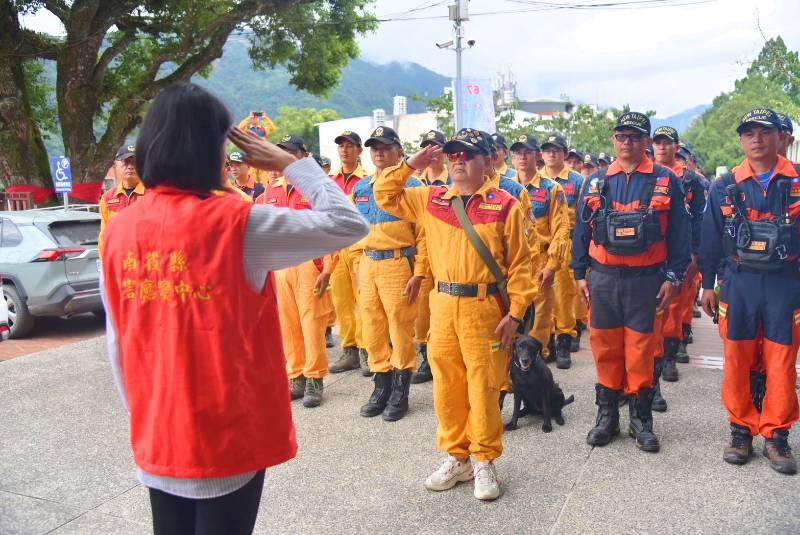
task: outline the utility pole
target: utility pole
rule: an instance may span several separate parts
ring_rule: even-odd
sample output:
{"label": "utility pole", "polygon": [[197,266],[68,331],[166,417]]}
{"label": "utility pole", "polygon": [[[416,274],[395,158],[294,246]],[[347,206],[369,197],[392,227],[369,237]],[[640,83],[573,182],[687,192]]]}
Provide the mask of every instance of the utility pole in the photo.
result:
{"label": "utility pole", "polygon": [[454,90],[455,96],[454,109],[455,129],[456,133],[461,127],[461,113],[463,100],[462,87],[462,48],[463,31],[462,22],[468,20],[468,0],[456,0],[455,5],[449,6],[449,16],[450,20],[454,21],[454,35],[456,58],[456,78]]}

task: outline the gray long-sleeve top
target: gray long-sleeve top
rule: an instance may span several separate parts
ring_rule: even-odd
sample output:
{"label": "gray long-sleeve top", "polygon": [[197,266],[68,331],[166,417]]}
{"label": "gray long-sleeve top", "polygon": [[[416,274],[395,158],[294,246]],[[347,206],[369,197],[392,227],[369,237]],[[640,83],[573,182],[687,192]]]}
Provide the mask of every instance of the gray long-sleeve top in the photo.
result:
{"label": "gray long-sleeve top", "polygon": [[[283,172],[286,177],[310,203],[312,210],[296,210],[265,205],[254,205],[249,214],[245,229],[243,263],[248,282],[253,289],[260,292],[263,288],[268,273],[305,262],[350,246],[368,233],[369,226],[347,197],[311,158],[305,158],[289,165]],[[137,477],[142,484],[177,496],[199,499],[218,497],[238,490],[253,478],[255,471],[222,478],[202,479],[175,478],[156,475],[137,469]],[[107,347],[112,370],[122,403],[127,411],[128,407],[125,393],[119,346],[107,306]]]}

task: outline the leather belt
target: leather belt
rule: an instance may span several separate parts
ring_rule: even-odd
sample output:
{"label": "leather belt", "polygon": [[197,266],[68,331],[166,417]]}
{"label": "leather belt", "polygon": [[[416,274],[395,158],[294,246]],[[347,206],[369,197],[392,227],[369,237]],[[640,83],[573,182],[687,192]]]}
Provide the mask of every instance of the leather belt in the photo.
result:
{"label": "leather belt", "polygon": [[[479,284],[464,284],[439,281],[437,284],[438,291],[452,296],[465,297],[477,297],[479,294]],[[487,295],[495,295],[499,294],[499,288],[496,283],[486,284],[487,290]]]}
{"label": "leather belt", "polygon": [[405,257],[411,257],[417,254],[416,247],[405,247],[405,248],[390,250],[373,250],[365,249],[364,254],[372,260],[384,260]]}

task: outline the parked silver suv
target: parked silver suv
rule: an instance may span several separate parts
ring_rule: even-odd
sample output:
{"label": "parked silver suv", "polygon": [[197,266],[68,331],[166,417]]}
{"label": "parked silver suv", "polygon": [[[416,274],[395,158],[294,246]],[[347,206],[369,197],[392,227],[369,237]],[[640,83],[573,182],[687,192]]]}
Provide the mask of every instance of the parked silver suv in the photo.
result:
{"label": "parked silver suv", "polygon": [[55,209],[41,209],[0,213],[0,267],[5,301],[8,305],[11,338],[23,338],[33,327],[36,316],[57,316],[68,317],[75,314],[90,312],[102,314],[103,309],[99,289],[98,258],[97,244],[100,225],[100,215],[86,211]]}

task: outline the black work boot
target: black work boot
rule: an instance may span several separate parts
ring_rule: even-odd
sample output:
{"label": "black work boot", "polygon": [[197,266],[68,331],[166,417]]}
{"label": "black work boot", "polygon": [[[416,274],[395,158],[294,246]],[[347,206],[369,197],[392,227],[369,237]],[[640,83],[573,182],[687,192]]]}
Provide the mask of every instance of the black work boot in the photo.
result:
{"label": "black work boot", "polygon": [[556,350],[555,335],[551,334],[549,339],[547,349],[548,347],[548,354],[545,358],[543,351],[542,354],[543,358],[546,363],[551,363],[555,361],[556,357]]}
{"label": "black work boot", "polygon": [[758,413],[761,413],[763,401],[766,391],[766,375],[758,371],[750,371],[750,389],[752,402]]}
{"label": "black work boot", "polygon": [[322,402],[322,398],[324,386],[322,378],[306,378],[305,389],[303,397],[303,407],[310,408],[318,407]]}
{"label": "black work boot", "polygon": [[595,427],[587,434],[587,444],[594,446],[604,446],[608,444],[615,435],[619,434],[619,417],[618,398],[623,392],[610,389],[596,383],[596,403],[598,406],[598,410]]}
{"label": "black work boot", "polygon": [[666,402],[661,393],[660,384],[660,380],[664,364],[664,358],[655,359],[654,368],[653,397],[652,406],[652,411],[662,412],[666,412],[668,407]]}
{"label": "black work boot", "polygon": [[359,356],[361,372],[362,376],[367,377],[371,377],[373,374],[373,372],[369,370],[368,357],[368,351],[364,348],[359,348]]}
{"label": "black work boot", "polygon": [[569,369],[571,365],[570,347],[572,338],[569,334],[558,334],[556,341],[556,365],[558,369]]}
{"label": "black work boot", "polygon": [[428,362],[427,349],[427,344],[420,344],[418,347],[418,355],[420,356],[421,362],[416,372],[412,376],[411,383],[418,384],[428,382],[432,380],[432,372]]}
{"label": "black work boot", "polygon": [[326,348],[332,348],[336,345],[335,344],[332,333],[332,328],[333,327],[329,326],[326,328],[325,335],[325,340]]}
{"label": "black work boot", "polygon": [[374,389],[367,403],[360,408],[360,415],[364,417],[373,417],[382,413],[385,408],[392,391],[392,372],[380,372],[374,374],[373,380],[374,384]]}
{"label": "black work boot", "polygon": [[391,422],[399,420],[405,416],[408,411],[409,405],[409,394],[412,372],[411,368],[406,370],[394,370],[392,380],[392,391],[383,413],[383,420]]}
{"label": "black work boot", "polygon": [[730,445],[724,448],[723,457],[724,461],[731,464],[742,465],[748,462],[753,452],[752,442],[753,438],[748,428],[734,424],[730,424],[731,434],[731,440]]}
{"label": "black work boot", "polygon": [[304,376],[301,375],[297,377],[289,379],[289,385],[291,397],[292,401],[302,398],[304,394],[305,390],[306,380]]}
{"label": "black work boot", "polygon": [[345,347],[340,358],[333,364],[329,368],[330,373],[339,373],[360,368],[358,347]]}
{"label": "black work boot", "polygon": [[663,356],[662,360],[664,361],[662,373],[662,377],[665,381],[672,382],[677,382],[679,378],[679,374],[676,364],[676,354],[678,350],[679,340],[675,338],[665,338],[663,344]]}
{"label": "black work boot", "polygon": [[788,431],[775,430],[771,439],[766,439],[764,444],[763,455],[769,459],[770,465],[777,472],[789,475],[794,475],[797,471],[796,461],[788,443]]}
{"label": "black work boot", "polygon": [[693,343],[693,332],[690,324],[682,324],[683,343],[688,345]]}
{"label": "black work boot", "polygon": [[570,347],[570,352],[573,353],[580,351],[580,342],[582,334],[585,328],[584,324],[579,320],[576,324],[576,336],[571,340]]}
{"label": "black work boot", "polygon": [[653,392],[651,388],[642,388],[637,395],[629,397],[629,413],[630,417],[629,430],[629,435],[635,438],[637,447],[646,452],[658,453],[660,446],[659,441],[653,430],[652,404]]}

